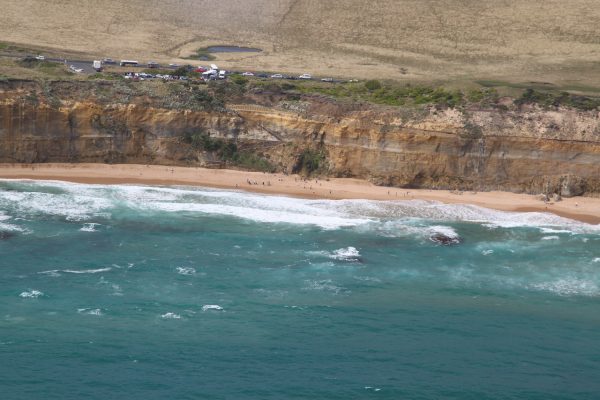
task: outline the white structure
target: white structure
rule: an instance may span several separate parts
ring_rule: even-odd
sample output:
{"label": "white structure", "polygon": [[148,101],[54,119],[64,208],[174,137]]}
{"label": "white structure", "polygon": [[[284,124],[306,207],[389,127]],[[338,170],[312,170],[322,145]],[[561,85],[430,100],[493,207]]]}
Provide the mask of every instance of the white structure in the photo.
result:
{"label": "white structure", "polygon": [[97,72],[101,72],[103,68],[102,66],[102,62],[99,60],[94,60],[93,63],[93,67]]}

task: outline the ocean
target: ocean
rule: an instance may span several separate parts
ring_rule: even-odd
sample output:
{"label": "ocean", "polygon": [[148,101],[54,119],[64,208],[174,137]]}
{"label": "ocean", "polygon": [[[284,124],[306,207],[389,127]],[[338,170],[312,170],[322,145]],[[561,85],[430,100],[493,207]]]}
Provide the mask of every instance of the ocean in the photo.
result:
{"label": "ocean", "polygon": [[469,205],[448,205],[423,201],[310,200],[184,186],[90,185],[57,182],[1,180],[0,187],[0,399],[579,399],[600,399],[600,228],[548,214],[499,212]]}

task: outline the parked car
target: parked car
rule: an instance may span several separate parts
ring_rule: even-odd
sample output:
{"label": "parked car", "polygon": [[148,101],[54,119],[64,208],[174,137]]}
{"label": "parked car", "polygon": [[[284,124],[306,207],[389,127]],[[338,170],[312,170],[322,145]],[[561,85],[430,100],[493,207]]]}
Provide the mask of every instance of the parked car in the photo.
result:
{"label": "parked car", "polygon": [[281,74],[274,74],[270,76],[272,77],[270,78],[278,79],[282,79],[285,77]]}
{"label": "parked car", "polygon": [[112,60],[114,59],[108,58],[104,58],[102,61],[103,64],[116,64],[116,61]]}
{"label": "parked car", "polygon": [[246,72],[242,73],[242,76],[255,76],[255,74],[251,72]]}
{"label": "parked car", "polygon": [[147,64],[148,68],[158,68],[160,67],[159,63],[153,61],[149,61]]}
{"label": "parked car", "polygon": [[264,73],[260,73],[256,75],[257,77],[262,78],[268,78],[269,76],[268,74]]}
{"label": "parked car", "polygon": [[169,67],[173,68],[177,68],[181,66],[180,65],[175,63],[171,63],[170,65],[169,63]]}
{"label": "parked car", "polygon": [[301,75],[297,78],[299,79],[303,79],[308,80],[312,79],[312,76],[310,74],[306,74],[306,73]]}
{"label": "parked car", "polygon": [[334,82],[333,78],[322,78],[321,81],[324,82]]}
{"label": "parked car", "polygon": [[35,58],[36,60],[40,60],[41,61],[45,60],[45,56],[41,55],[37,55]]}

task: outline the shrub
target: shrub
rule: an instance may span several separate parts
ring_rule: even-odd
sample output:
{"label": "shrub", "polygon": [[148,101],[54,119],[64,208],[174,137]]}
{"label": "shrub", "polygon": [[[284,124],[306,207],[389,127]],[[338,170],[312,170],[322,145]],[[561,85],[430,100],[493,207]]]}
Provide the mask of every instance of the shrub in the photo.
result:
{"label": "shrub", "polygon": [[236,84],[243,87],[244,86],[248,83],[248,79],[246,77],[239,75],[234,75],[231,77],[231,81]]}
{"label": "shrub", "polygon": [[181,141],[190,145],[196,150],[205,151],[215,154],[222,160],[241,167],[252,170],[256,170],[264,172],[275,172],[275,167],[269,161],[257,154],[250,151],[239,150],[237,145],[232,140],[217,138],[213,138],[207,133],[201,131],[199,132],[185,132]]}
{"label": "shrub", "polygon": [[296,164],[293,169],[293,173],[300,173],[304,175],[309,176],[322,171],[326,166],[326,158],[325,153],[323,149],[316,150],[307,148],[302,151],[297,159]]}
{"label": "shrub", "polygon": [[576,95],[566,92],[562,92],[558,94],[538,91],[528,88],[523,93],[520,98],[516,99],[514,103],[519,106],[525,104],[537,104],[542,107],[557,107],[564,106],[587,111],[599,109],[600,105],[600,98]]}
{"label": "shrub", "polygon": [[381,89],[382,85],[380,81],[376,80],[370,80],[366,82],[365,83],[364,85],[367,90],[374,91],[380,89]]}

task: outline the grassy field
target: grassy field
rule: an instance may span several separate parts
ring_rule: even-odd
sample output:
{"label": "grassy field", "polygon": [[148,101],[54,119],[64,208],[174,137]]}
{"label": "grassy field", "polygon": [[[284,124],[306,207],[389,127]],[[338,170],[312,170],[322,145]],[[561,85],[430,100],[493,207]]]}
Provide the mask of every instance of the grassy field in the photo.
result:
{"label": "grassy field", "polygon": [[518,0],[380,0],[373,2],[354,0],[325,1],[303,0],[223,0],[217,3],[207,0],[132,0],[125,2],[118,0],[93,1],[89,0],[3,0],[0,27],[0,40],[26,47],[44,48],[53,52],[76,51],[94,57],[127,57],[164,62],[181,62],[207,45],[226,44],[263,48],[262,53],[216,54],[216,62],[226,68],[295,73],[310,72],[319,76],[351,77],[434,83],[479,82],[485,86],[545,86],[583,92],[598,92],[600,77],[600,11],[596,0],[548,0],[541,2]]}

